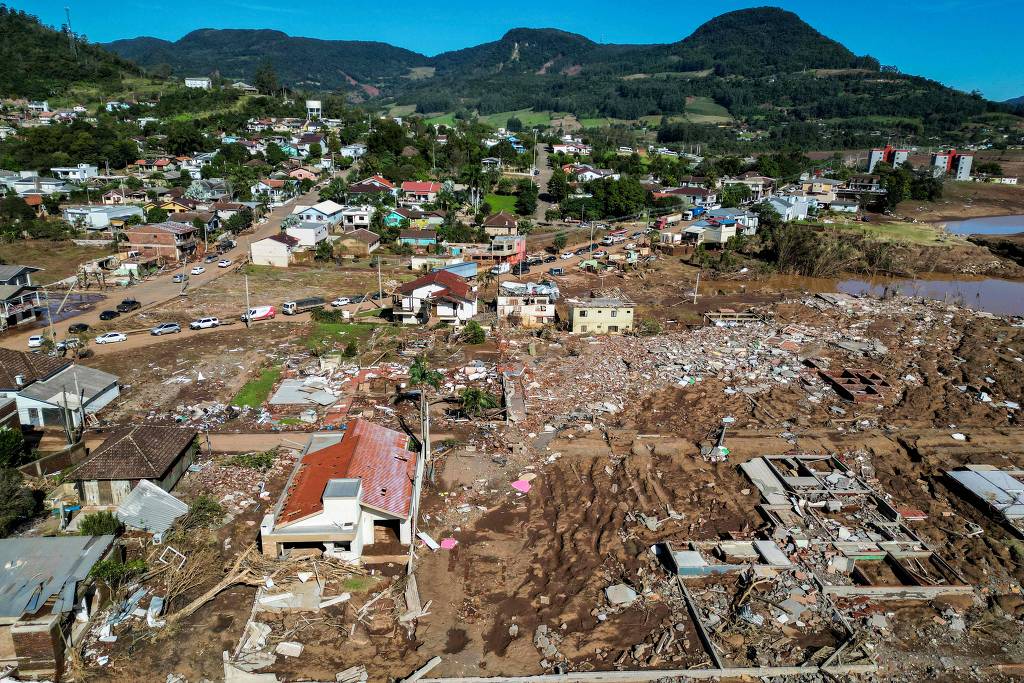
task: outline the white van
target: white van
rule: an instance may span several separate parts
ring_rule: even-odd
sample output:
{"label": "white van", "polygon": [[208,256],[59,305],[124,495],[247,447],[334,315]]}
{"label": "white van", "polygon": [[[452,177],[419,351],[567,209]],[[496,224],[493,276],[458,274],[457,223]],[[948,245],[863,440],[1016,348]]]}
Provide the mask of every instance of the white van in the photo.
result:
{"label": "white van", "polygon": [[273,319],[276,314],[276,310],[274,306],[257,306],[251,308],[241,316],[241,321],[256,321],[269,319]]}

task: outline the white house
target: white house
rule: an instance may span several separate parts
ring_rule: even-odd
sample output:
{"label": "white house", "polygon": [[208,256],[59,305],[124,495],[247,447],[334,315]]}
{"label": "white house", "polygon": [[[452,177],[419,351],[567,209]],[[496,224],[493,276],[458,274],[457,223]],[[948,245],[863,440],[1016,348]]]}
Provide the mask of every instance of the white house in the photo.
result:
{"label": "white house", "polygon": [[403,285],[398,289],[393,298],[393,316],[405,324],[426,323],[433,319],[458,325],[464,323],[477,314],[477,300],[476,287],[470,285],[464,278],[447,271],[442,270],[430,273]]}
{"label": "white house", "polygon": [[268,203],[272,206],[277,206],[282,204],[294,195],[295,182],[291,180],[277,179],[262,179],[250,188],[253,197],[265,197]]}
{"label": "white house", "polygon": [[558,288],[554,285],[532,283],[502,282],[498,294],[496,304],[498,319],[507,319],[525,328],[539,327],[554,323],[556,318],[555,309],[555,302],[558,296]]}
{"label": "white house", "polygon": [[342,221],[345,207],[332,201],[326,200],[314,205],[296,205],[292,211],[292,215],[297,217],[299,221],[310,223],[336,224]]}
{"label": "white house", "polygon": [[298,240],[294,237],[286,234],[276,234],[260,240],[255,241],[250,244],[250,262],[255,265],[265,265],[279,267],[288,267],[291,262],[293,253],[298,244]]}
{"label": "white house", "polygon": [[371,219],[376,209],[371,205],[365,205],[361,206],[347,206],[343,208],[341,225],[345,231],[353,231],[361,228],[365,229],[369,228]]}
{"label": "white house", "polygon": [[185,87],[188,88],[201,89],[208,90],[212,88],[212,80],[208,77],[185,77],[184,82]]}
{"label": "white house", "polygon": [[50,169],[57,179],[80,182],[90,178],[94,178],[98,176],[98,167],[93,165],[80,163],[75,166],[69,167],[54,167]]}
{"label": "white house", "polygon": [[563,142],[552,145],[552,152],[556,154],[560,153],[574,155],[587,156],[592,153],[592,147],[586,144],[575,142],[571,142],[567,143]]}
{"label": "white house", "polygon": [[295,238],[299,249],[307,249],[314,248],[318,244],[326,239],[328,235],[328,227],[326,223],[303,222],[287,227],[285,231],[288,236]]}
{"label": "white house", "polygon": [[782,221],[786,222],[805,219],[808,215],[812,202],[806,198],[789,195],[770,197],[767,202],[779,215]]}
{"label": "white house", "polygon": [[313,434],[293,471],[287,487],[272,512],[265,515],[260,526],[261,545],[264,556],[275,558],[287,556],[292,549],[322,546],[328,556],[346,561],[359,560],[365,547],[374,543],[378,529],[391,534],[404,546],[412,542],[411,517],[413,505],[413,484],[418,454],[407,449],[409,438],[403,433],[380,426],[362,419],[354,419],[341,432]]}
{"label": "white house", "polygon": [[96,369],[73,364],[70,360],[39,354],[20,352],[0,347],[0,400],[7,398],[15,400],[21,425],[64,427],[66,413],[74,427],[81,425],[84,415],[97,412],[119,396],[119,382],[116,376]]}
{"label": "white house", "polygon": [[355,143],[340,147],[339,153],[341,156],[356,159],[360,158],[366,154],[367,150],[367,146],[362,143]]}
{"label": "white house", "polygon": [[109,230],[113,227],[123,227],[126,220],[133,216],[144,220],[145,214],[143,208],[138,205],[96,205],[68,206],[63,209],[63,217],[70,225],[83,229],[93,231]]}

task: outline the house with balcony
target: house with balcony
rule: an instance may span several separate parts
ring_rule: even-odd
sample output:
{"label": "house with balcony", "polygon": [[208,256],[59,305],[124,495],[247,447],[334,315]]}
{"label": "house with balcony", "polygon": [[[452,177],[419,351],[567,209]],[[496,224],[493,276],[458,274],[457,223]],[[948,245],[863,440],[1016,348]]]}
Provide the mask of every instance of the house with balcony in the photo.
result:
{"label": "house with balcony", "polygon": [[433,320],[458,325],[465,323],[478,313],[476,288],[463,278],[445,270],[439,270],[402,285],[393,296],[393,314],[395,319],[406,324],[425,324]]}
{"label": "house with balcony", "polygon": [[555,302],[558,296],[558,287],[550,284],[524,283],[507,281],[501,283],[496,302],[497,317],[501,320],[508,320],[511,324],[527,328],[534,328],[554,324],[556,320]]}
{"label": "house with balcony", "polygon": [[42,304],[38,288],[32,284],[32,273],[39,272],[41,268],[17,265],[0,265],[0,331],[4,331],[11,327],[34,322],[36,318],[36,308]]}
{"label": "house with balcony", "polygon": [[401,203],[407,205],[417,205],[425,203],[431,203],[435,201],[442,188],[442,183],[434,181],[404,181],[401,186],[402,196]]}
{"label": "house with balcony", "polygon": [[131,250],[139,251],[143,257],[160,257],[175,261],[179,261],[195,253],[197,242],[196,237],[198,230],[194,225],[172,221],[134,226],[125,231]]}
{"label": "house with balcony", "polygon": [[75,166],[67,167],[52,167],[51,171],[57,179],[74,182],[83,182],[91,178],[96,178],[99,174],[97,166],[84,163],[80,163]]}
{"label": "house with balcony", "polygon": [[412,541],[413,486],[418,454],[409,449],[409,437],[403,433],[358,418],[349,422],[343,431],[311,434],[301,457],[297,462],[285,489],[273,510],[264,516],[260,524],[260,541],[264,556],[272,558],[287,557],[293,549],[321,548],[329,558],[357,562],[366,548],[381,538],[408,546]]}

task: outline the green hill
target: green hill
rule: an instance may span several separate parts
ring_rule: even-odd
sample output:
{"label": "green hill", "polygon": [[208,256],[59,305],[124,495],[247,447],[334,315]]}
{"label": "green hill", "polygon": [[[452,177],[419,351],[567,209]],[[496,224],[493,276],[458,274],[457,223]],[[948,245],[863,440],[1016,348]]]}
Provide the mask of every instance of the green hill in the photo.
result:
{"label": "green hill", "polygon": [[7,97],[48,98],[61,95],[71,87],[80,84],[114,87],[125,77],[141,74],[140,69],[130,62],[96,45],[90,44],[74,36],[70,38],[66,30],[58,31],[43,25],[32,15],[0,5],[0,81],[0,94]]}

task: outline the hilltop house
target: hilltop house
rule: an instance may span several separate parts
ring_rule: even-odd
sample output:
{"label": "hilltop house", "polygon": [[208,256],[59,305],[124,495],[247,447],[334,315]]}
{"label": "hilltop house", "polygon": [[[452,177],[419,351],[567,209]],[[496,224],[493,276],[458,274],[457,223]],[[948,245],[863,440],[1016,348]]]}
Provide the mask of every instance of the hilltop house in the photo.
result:
{"label": "hilltop house", "polygon": [[364,228],[360,228],[352,231],[343,233],[337,240],[337,244],[343,248],[349,253],[361,256],[367,256],[380,247],[380,236],[376,233]]}
{"label": "hilltop house", "polygon": [[393,314],[396,319],[406,324],[425,323],[432,319],[459,325],[467,321],[477,314],[477,299],[476,288],[470,285],[464,278],[444,270],[439,270],[402,285],[393,296]]}
{"label": "hilltop house", "polygon": [[397,541],[404,545],[412,543],[411,517],[413,504],[413,484],[418,454],[408,449],[409,438],[403,433],[361,419],[349,421],[343,432],[312,434],[302,456],[296,464],[287,486],[272,512],[265,515],[260,524],[260,536],[263,554],[272,558],[287,556],[291,549],[322,546],[330,557],[348,561],[359,560],[366,546],[375,543],[377,529],[392,533]]}

